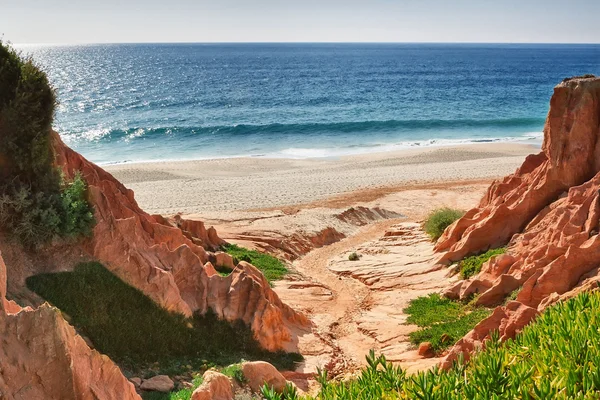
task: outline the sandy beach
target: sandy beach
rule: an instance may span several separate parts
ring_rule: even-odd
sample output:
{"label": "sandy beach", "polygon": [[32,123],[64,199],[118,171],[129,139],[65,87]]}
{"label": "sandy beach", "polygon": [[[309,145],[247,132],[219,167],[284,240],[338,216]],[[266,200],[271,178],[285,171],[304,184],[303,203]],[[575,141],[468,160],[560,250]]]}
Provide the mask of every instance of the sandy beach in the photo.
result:
{"label": "sandy beach", "polygon": [[332,159],[296,159],[232,158],[194,161],[141,163],[106,166],[107,170],[128,187],[135,191],[137,201],[147,212],[167,214],[179,212],[190,214],[216,213],[237,210],[261,209],[303,204],[360,191],[366,191],[389,187],[468,180],[489,180],[507,175],[515,170],[527,155],[538,151],[533,145],[510,143],[490,143],[448,147],[414,149],[383,153],[349,156]]}

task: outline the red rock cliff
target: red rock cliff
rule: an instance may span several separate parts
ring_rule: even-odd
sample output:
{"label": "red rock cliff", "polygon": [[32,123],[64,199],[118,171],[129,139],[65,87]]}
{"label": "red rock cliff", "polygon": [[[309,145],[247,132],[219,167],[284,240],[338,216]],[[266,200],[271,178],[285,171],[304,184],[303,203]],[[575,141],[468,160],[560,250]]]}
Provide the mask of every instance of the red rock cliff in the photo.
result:
{"label": "red rock cliff", "polygon": [[215,249],[221,242],[213,228],[206,230],[201,222],[185,221],[177,218],[171,222],[159,216],[152,216],[140,209],[136,202],[132,191],[126,188],[111,175],[69,148],[54,134],[54,145],[58,164],[69,178],[79,171],[87,181],[91,201],[95,208],[96,225],[92,237],[84,242],[85,250],[123,280],[142,291],[164,308],[189,316],[194,312],[204,313],[210,308],[223,318],[230,321],[241,319],[252,327],[256,339],[268,350],[295,350],[292,332],[294,327],[307,327],[309,323],[307,319],[284,304],[270,287],[261,272],[250,264],[240,263],[228,277],[220,277],[209,262],[216,262],[217,256],[206,249]]}
{"label": "red rock cliff", "polygon": [[133,386],[121,373],[118,367],[107,357],[89,348],[85,342],[61,316],[59,311],[45,304],[36,309],[18,307],[16,303],[6,300],[6,267],[0,254],[0,398],[6,400],[36,400],[49,399],[82,400],[119,400],[140,399]]}
{"label": "red rock cliff", "polygon": [[555,88],[544,130],[542,153],[530,156],[514,174],[492,184],[478,206],[446,230],[436,245],[436,250],[441,253],[439,262],[445,264],[488,249],[508,244],[507,254],[496,257],[485,263],[480,273],[469,280],[461,281],[445,293],[450,297],[465,298],[474,293],[479,293],[478,304],[490,306],[500,304],[511,292],[518,290],[517,301],[497,309],[491,317],[483,321],[451,350],[446,360],[446,365],[460,353],[471,350],[485,339],[491,330],[499,329],[503,338],[512,337],[540,311],[560,298],[568,297],[591,286],[600,279],[600,239],[599,235],[600,199],[600,78],[587,77],[565,80]]}

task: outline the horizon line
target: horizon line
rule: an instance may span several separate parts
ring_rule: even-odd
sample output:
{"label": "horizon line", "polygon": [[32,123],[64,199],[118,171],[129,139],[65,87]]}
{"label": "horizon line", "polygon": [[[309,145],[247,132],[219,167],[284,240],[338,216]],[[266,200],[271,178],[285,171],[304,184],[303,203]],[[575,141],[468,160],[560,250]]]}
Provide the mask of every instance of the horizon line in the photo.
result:
{"label": "horizon line", "polygon": [[173,44],[198,44],[207,45],[230,44],[240,45],[245,44],[435,44],[450,45],[454,44],[477,45],[600,45],[600,42],[502,42],[452,41],[454,42],[446,41],[334,41],[330,42],[324,41],[226,41],[209,41],[205,42],[199,41],[159,41],[155,42],[151,41],[145,42],[66,42],[61,43],[57,42],[25,43],[16,43],[9,41],[4,42],[16,46],[69,46],[102,45],[140,45],[144,44],[148,45]]}

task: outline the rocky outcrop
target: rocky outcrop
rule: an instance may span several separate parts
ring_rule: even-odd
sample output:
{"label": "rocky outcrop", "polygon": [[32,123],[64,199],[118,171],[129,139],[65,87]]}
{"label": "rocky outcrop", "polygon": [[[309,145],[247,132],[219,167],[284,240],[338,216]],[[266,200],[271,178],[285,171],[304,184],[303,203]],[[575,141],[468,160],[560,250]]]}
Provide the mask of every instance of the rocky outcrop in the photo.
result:
{"label": "rocky outcrop", "polygon": [[163,393],[168,393],[174,389],[174,382],[168,376],[164,375],[157,375],[150,378],[143,380],[140,385],[141,390],[162,392]]}
{"label": "rocky outcrop", "polygon": [[288,382],[284,376],[272,365],[266,362],[260,361],[253,362],[246,362],[242,364],[242,371],[249,387],[256,393],[260,393],[261,388],[265,385],[274,389],[276,392],[281,393],[284,389]]}
{"label": "rocky outcrop", "polygon": [[85,241],[84,248],[91,256],[100,261],[112,272],[126,282],[142,291],[165,309],[190,316],[195,312],[204,313],[211,309],[219,316],[229,321],[242,320],[252,327],[255,337],[266,350],[294,350],[292,331],[294,327],[308,327],[308,320],[281,302],[261,273],[251,265],[242,263],[227,277],[207,273],[204,265],[216,259],[209,251],[218,247],[222,242],[213,230],[207,229],[200,223],[184,220],[177,217],[172,220],[150,215],[141,210],[135,201],[133,192],[127,189],[111,175],[69,148],[54,134],[54,147],[58,163],[68,178],[80,172],[88,184],[90,200],[95,208],[96,225],[92,237]]}
{"label": "rocky outcrop", "polygon": [[233,388],[230,379],[226,376],[218,372],[211,370],[204,372],[202,384],[192,393],[191,400],[233,400]]}
{"label": "rocky outcrop", "polygon": [[[600,78],[587,77],[565,80],[555,88],[545,126],[542,153],[528,157],[522,166],[514,174],[492,184],[478,207],[467,212],[464,217],[447,229],[436,245],[436,250],[442,253],[438,261],[445,264],[501,245],[508,245],[507,254],[490,259],[482,268],[481,272],[470,280],[462,281],[445,292],[449,297],[466,298],[474,293],[480,293],[477,304],[491,306],[499,304],[512,292],[518,291],[516,299],[520,307],[510,303],[506,307],[497,309],[491,317],[481,323],[451,350],[448,359],[454,359],[458,353],[470,350],[492,330],[510,327],[511,335],[531,320],[534,310],[539,311],[558,300],[589,288],[599,279],[600,251],[599,227],[600,207]],[[526,307],[526,313],[513,317],[521,307]]]}
{"label": "rocky outcrop", "polygon": [[59,311],[45,304],[36,309],[18,307],[16,303],[6,300],[6,268],[0,255],[0,398],[8,400],[77,399],[119,400],[124,399],[140,399],[133,386],[121,373],[118,367],[107,357],[89,348],[84,341],[62,317]]}

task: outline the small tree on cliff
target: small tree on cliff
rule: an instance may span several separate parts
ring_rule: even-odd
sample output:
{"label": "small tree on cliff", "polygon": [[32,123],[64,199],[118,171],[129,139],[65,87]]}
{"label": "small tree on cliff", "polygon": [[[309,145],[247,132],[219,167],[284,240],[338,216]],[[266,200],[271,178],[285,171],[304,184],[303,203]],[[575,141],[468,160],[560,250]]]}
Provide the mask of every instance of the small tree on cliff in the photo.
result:
{"label": "small tree on cliff", "polygon": [[[13,235],[26,245],[34,245],[46,242],[56,235],[63,236],[75,236],[80,233],[89,232],[94,220],[91,209],[85,198],[85,184],[80,176],[72,183],[62,182],[59,170],[54,167],[54,155],[51,144],[51,130],[56,104],[55,91],[51,86],[45,73],[41,71],[31,58],[25,58],[5,43],[0,42],[0,228],[6,233]],[[73,225],[78,227],[74,233]],[[78,203],[73,208],[73,202]]]}

